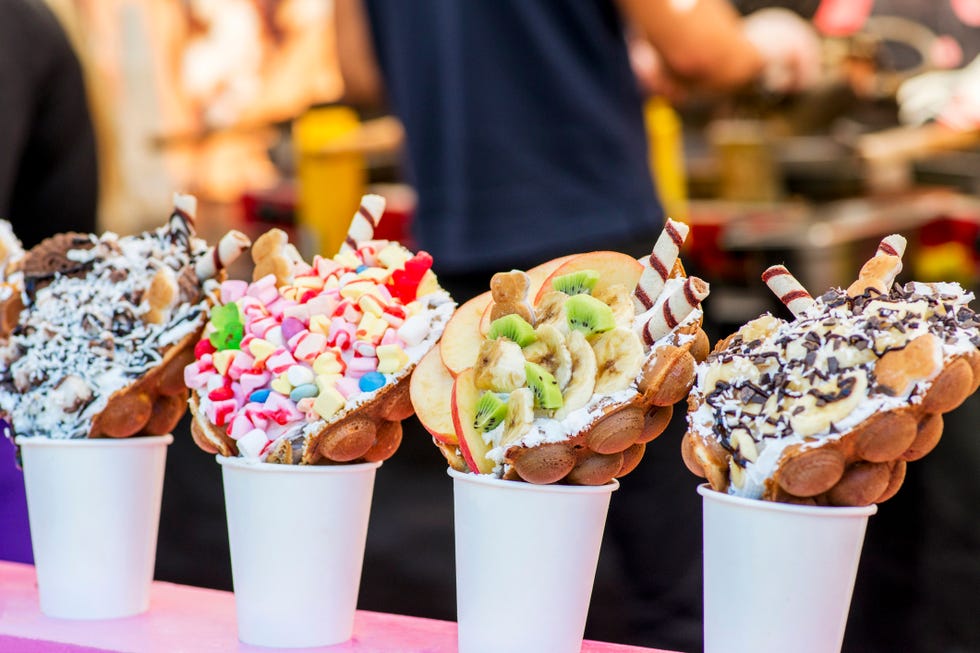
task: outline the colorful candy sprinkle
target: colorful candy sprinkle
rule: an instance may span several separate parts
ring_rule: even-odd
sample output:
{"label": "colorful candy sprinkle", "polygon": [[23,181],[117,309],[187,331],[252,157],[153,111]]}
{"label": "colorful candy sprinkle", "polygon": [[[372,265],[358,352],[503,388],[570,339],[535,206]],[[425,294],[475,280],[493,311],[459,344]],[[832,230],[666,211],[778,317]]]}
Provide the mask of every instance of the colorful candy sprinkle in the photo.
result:
{"label": "colorful candy sprinkle", "polygon": [[363,375],[358,382],[359,389],[363,392],[372,392],[382,387],[386,384],[387,380],[383,374],[376,372],[370,372]]}

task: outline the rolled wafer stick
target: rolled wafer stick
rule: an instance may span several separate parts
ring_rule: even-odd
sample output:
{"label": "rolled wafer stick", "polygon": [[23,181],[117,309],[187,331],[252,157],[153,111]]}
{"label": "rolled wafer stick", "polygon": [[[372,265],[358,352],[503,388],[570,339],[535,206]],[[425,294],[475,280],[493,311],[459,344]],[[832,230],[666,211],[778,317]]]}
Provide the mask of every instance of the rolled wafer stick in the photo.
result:
{"label": "rolled wafer stick", "polygon": [[363,196],[359,207],[352,220],[345,239],[340,248],[340,252],[356,250],[359,243],[373,239],[374,231],[383,216],[386,203],[384,197],[372,194]]}
{"label": "rolled wafer stick", "polygon": [[662,304],[662,310],[656,311],[643,328],[642,338],[648,346],[652,346],[657,340],[671,332],[678,324],[682,323],[709,293],[709,284],[699,278],[691,276],[687,279],[683,285],[675,290]]}
{"label": "rolled wafer stick", "polygon": [[689,227],[683,223],[668,219],[650,255],[639,260],[644,268],[634,293],[636,308],[640,313],[651,308],[662,291],[678,256],[680,247],[689,233]]}
{"label": "rolled wafer stick", "polygon": [[907,239],[898,234],[892,234],[882,239],[876,251],[876,255],[885,254],[902,258],[904,254],[907,244]]}
{"label": "rolled wafer stick", "polygon": [[187,194],[174,193],[173,198],[174,208],[167,225],[172,242],[181,244],[185,247],[189,246],[191,236],[195,231],[194,227],[197,205],[197,200],[195,196]]}
{"label": "rolled wafer stick", "polygon": [[773,292],[795,317],[800,317],[814,302],[812,296],[792,274],[783,265],[775,265],[765,270],[762,275],[762,279]]}
{"label": "rolled wafer stick", "polygon": [[231,230],[222,237],[217,246],[210,247],[208,252],[199,259],[195,265],[195,272],[199,280],[206,280],[215,277],[219,271],[225,268],[237,259],[251,244],[250,239],[240,231]]}

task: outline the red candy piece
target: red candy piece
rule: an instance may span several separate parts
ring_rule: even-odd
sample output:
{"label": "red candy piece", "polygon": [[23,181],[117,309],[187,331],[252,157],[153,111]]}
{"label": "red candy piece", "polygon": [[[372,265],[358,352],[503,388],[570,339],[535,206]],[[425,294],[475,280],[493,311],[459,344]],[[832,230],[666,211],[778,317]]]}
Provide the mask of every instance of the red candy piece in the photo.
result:
{"label": "red candy piece", "polygon": [[205,354],[213,354],[216,350],[216,349],[209,340],[206,338],[199,341],[195,346],[194,351],[195,359],[198,360]]}
{"label": "red candy piece", "polygon": [[211,401],[219,401],[231,399],[235,396],[232,389],[229,385],[224,387],[218,388],[209,392],[208,397]]}
{"label": "red candy piece", "polygon": [[416,300],[418,287],[424,274],[432,267],[433,259],[427,252],[421,251],[406,262],[403,269],[394,271],[387,285],[392,295],[399,298],[404,304]]}

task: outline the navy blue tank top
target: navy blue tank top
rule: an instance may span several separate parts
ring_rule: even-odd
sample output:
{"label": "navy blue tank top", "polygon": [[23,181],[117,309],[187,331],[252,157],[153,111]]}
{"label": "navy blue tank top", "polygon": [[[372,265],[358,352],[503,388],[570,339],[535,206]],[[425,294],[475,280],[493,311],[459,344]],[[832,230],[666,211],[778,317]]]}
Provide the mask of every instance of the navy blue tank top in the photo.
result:
{"label": "navy blue tank top", "polygon": [[622,24],[611,1],[595,0],[365,0],[365,4],[391,108],[406,126],[409,173],[418,191],[419,201],[413,229],[419,245],[434,255],[439,271],[455,273],[534,264],[558,254],[601,248],[606,244],[653,237],[663,218],[649,172],[641,97],[629,65]]}

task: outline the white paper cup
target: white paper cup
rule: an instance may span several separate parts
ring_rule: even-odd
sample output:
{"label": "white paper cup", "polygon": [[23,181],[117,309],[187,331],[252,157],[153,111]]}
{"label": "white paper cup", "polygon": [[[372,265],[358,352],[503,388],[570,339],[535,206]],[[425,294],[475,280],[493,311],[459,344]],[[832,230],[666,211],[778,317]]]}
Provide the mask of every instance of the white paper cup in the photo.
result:
{"label": "white paper cup", "polygon": [[458,640],[460,653],[576,653],[580,651],[611,492],[618,488],[617,481],[601,486],[534,485],[448,470],[454,481]]}
{"label": "white paper cup", "polygon": [[300,466],[248,462],[218,455],[217,460],[222,466],[239,639],[247,644],[278,647],[311,647],[341,643],[351,638],[361,574],[375,473],[381,462],[350,465]]}
{"label": "white paper cup", "polygon": [[147,610],[153,574],[167,446],[174,440],[171,435],[143,437],[64,440],[35,437],[17,437],[15,443],[21,447],[30,524],[41,611],[48,616],[75,619],[108,619],[135,615]]}
{"label": "white paper cup", "polygon": [[757,653],[771,651],[802,653],[839,653],[841,646],[868,518],[878,507],[826,507],[800,506],[729,496],[702,485],[697,489],[703,498],[704,576],[704,621],[705,653]]}

